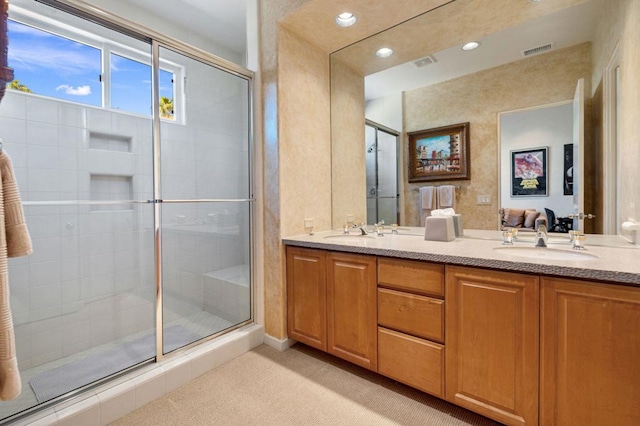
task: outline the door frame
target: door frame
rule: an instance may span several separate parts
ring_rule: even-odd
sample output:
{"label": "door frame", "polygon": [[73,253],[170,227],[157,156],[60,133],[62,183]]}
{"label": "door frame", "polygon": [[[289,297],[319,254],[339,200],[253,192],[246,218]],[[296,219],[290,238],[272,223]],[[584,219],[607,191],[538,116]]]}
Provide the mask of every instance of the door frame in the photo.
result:
{"label": "door frame", "polygon": [[619,234],[620,219],[618,215],[619,208],[618,204],[617,189],[619,178],[619,166],[618,154],[619,146],[617,105],[619,101],[619,88],[616,70],[620,68],[620,55],[619,45],[617,44],[605,69],[603,77],[604,88],[603,93],[603,107],[604,111],[603,134],[603,225],[603,234]]}
{"label": "door frame", "polygon": [[[496,115],[497,133],[498,144],[497,153],[497,167],[496,173],[497,191],[496,189],[498,211],[502,208],[510,207],[502,205],[502,172],[505,167],[510,169],[510,164],[502,164],[502,154],[503,144],[502,139],[501,117],[508,114],[531,111],[562,106],[569,105],[573,102],[571,98],[565,100],[542,104],[521,108],[511,109],[513,110],[498,111]],[[496,214],[497,228],[495,229],[501,229],[501,218]]]}

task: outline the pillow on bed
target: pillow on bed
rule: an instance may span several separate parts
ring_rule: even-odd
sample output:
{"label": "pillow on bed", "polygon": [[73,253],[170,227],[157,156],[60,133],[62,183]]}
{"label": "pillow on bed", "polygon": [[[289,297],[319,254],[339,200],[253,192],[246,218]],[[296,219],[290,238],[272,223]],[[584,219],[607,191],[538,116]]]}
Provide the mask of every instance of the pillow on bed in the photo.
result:
{"label": "pillow on bed", "polygon": [[524,214],[524,221],[523,226],[526,228],[533,228],[535,224],[535,220],[540,216],[540,212],[539,212],[535,210],[526,210]]}
{"label": "pillow on bed", "polygon": [[505,216],[504,223],[505,221],[505,226],[510,227],[522,227],[524,222],[524,218],[525,210],[523,209],[514,209],[510,208],[505,210]]}

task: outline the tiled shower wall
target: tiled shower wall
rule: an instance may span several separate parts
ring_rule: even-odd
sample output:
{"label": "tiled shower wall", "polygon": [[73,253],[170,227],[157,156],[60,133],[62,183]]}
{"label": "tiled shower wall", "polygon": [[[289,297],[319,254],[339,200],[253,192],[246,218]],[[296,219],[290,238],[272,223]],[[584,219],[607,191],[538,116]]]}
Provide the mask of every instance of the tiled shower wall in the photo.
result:
{"label": "tiled shower wall", "polygon": [[[21,368],[28,368],[93,347],[150,327],[154,312],[141,302],[153,295],[153,243],[151,206],[142,205],[123,211],[93,211],[89,205],[28,205],[37,202],[87,200],[109,196],[101,191],[92,197],[92,174],[106,179],[110,176],[131,179],[133,197],[139,199],[150,196],[151,162],[151,120],[9,91],[0,106],[0,126],[2,130],[3,148],[12,159],[25,208],[27,223],[33,240],[34,252],[31,256],[11,260],[9,273],[12,309],[16,328],[16,343]],[[91,148],[91,133],[113,134],[131,139],[131,150],[127,152]],[[122,303],[113,303],[114,294],[128,294],[128,300]]]}
{"label": "tiled shower wall", "polygon": [[[0,106],[0,137],[5,151],[12,158],[34,247],[32,256],[10,260],[9,278],[19,363],[23,370],[145,330],[153,328],[154,271],[153,204],[129,204],[113,206],[66,205],[44,206],[32,202],[76,200],[147,200],[152,198],[152,121],[148,118],[8,91]],[[238,225],[246,222],[249,213],[229,204],[185,204],[163,208],[165,292],[179,294],[180,298],[166,298],[166,318],[189,315],[217,302],[203,300],[210,269],[249,263],[246,231],[238,231]],[[190,126],[163,122],[163,198],[238,198],[238,189],[248,186],[248,172],[225,177],[225,170],[238,164],[244,150],[241,122],[246,116],[236,117],[239,126],[230,128],[228,116],[222,132],[213,119],[196,119],[197,110],[190,107],[185,116],[192,121]],[[205,105],[209,117],[243,110],[241,105],[229,106],[223,100]],[[211,231],[221,223],[235,226],[235,233],[221,236]],[[207,188],[221,188],[207,195]]]}

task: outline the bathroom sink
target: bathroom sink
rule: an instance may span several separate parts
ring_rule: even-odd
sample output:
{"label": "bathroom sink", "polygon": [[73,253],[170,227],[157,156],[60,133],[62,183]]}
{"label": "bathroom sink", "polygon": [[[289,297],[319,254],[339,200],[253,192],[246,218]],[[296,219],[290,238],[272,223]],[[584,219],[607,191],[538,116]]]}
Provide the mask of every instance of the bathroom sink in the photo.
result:
{"label": "bathroom sink", "polygon": [[375,236],[370,235],[350,234],[339,234],[333,235],[324,236],[325,239],[335,239],[335,240],[347,243],[359,243],[364,242],[370,239],[375,239]]}
{"label": "bathroom sink", "polygon": [[424,228],[420,227],[399,227],[396,229],[396,233],[392,232],[391,227],[385,227],[383,231],[384,235],[391,235],[414,236],[420,236],[424,237]]}
{"label": "bathroom sink", "polygon": [[598,259],[598,256],[584,251],[557,249],[553,248],[523,247],[504,246],[502,247],[496,247],[493,249],[504,255],[513,257],[544,260],[591,260]]}
{"label": "bathroom sink", "polygon": [[[571,244],[568,234],[564,234],[562,235],[548,235],[547,240],[547,244]],[[536,237],[535,233],[521,232],[517,234],[517,242],[528,242],[535,243],[535,239]]]}

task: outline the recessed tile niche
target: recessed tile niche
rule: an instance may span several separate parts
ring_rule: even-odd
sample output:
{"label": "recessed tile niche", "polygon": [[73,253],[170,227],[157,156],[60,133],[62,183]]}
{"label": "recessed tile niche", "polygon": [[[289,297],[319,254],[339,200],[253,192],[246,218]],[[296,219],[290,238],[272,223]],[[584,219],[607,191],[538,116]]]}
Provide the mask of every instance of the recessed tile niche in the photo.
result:
{"label": "recessed tile niche", "polygon": [[[92,201],[100,201],[133,200],[133,189],[132,176],[102,175],[90,174],[90,192]],[[121,203],[122,204],[95,204],[91,205],[91,211],[103,211],[132,210],[134,205]]]}
{"label": "recessed tile niche", "polygon": [[91,132],[89,134],[89,148],[121,152],[132,152],[132,138],[130,137],[116,135],[103,133]]}

